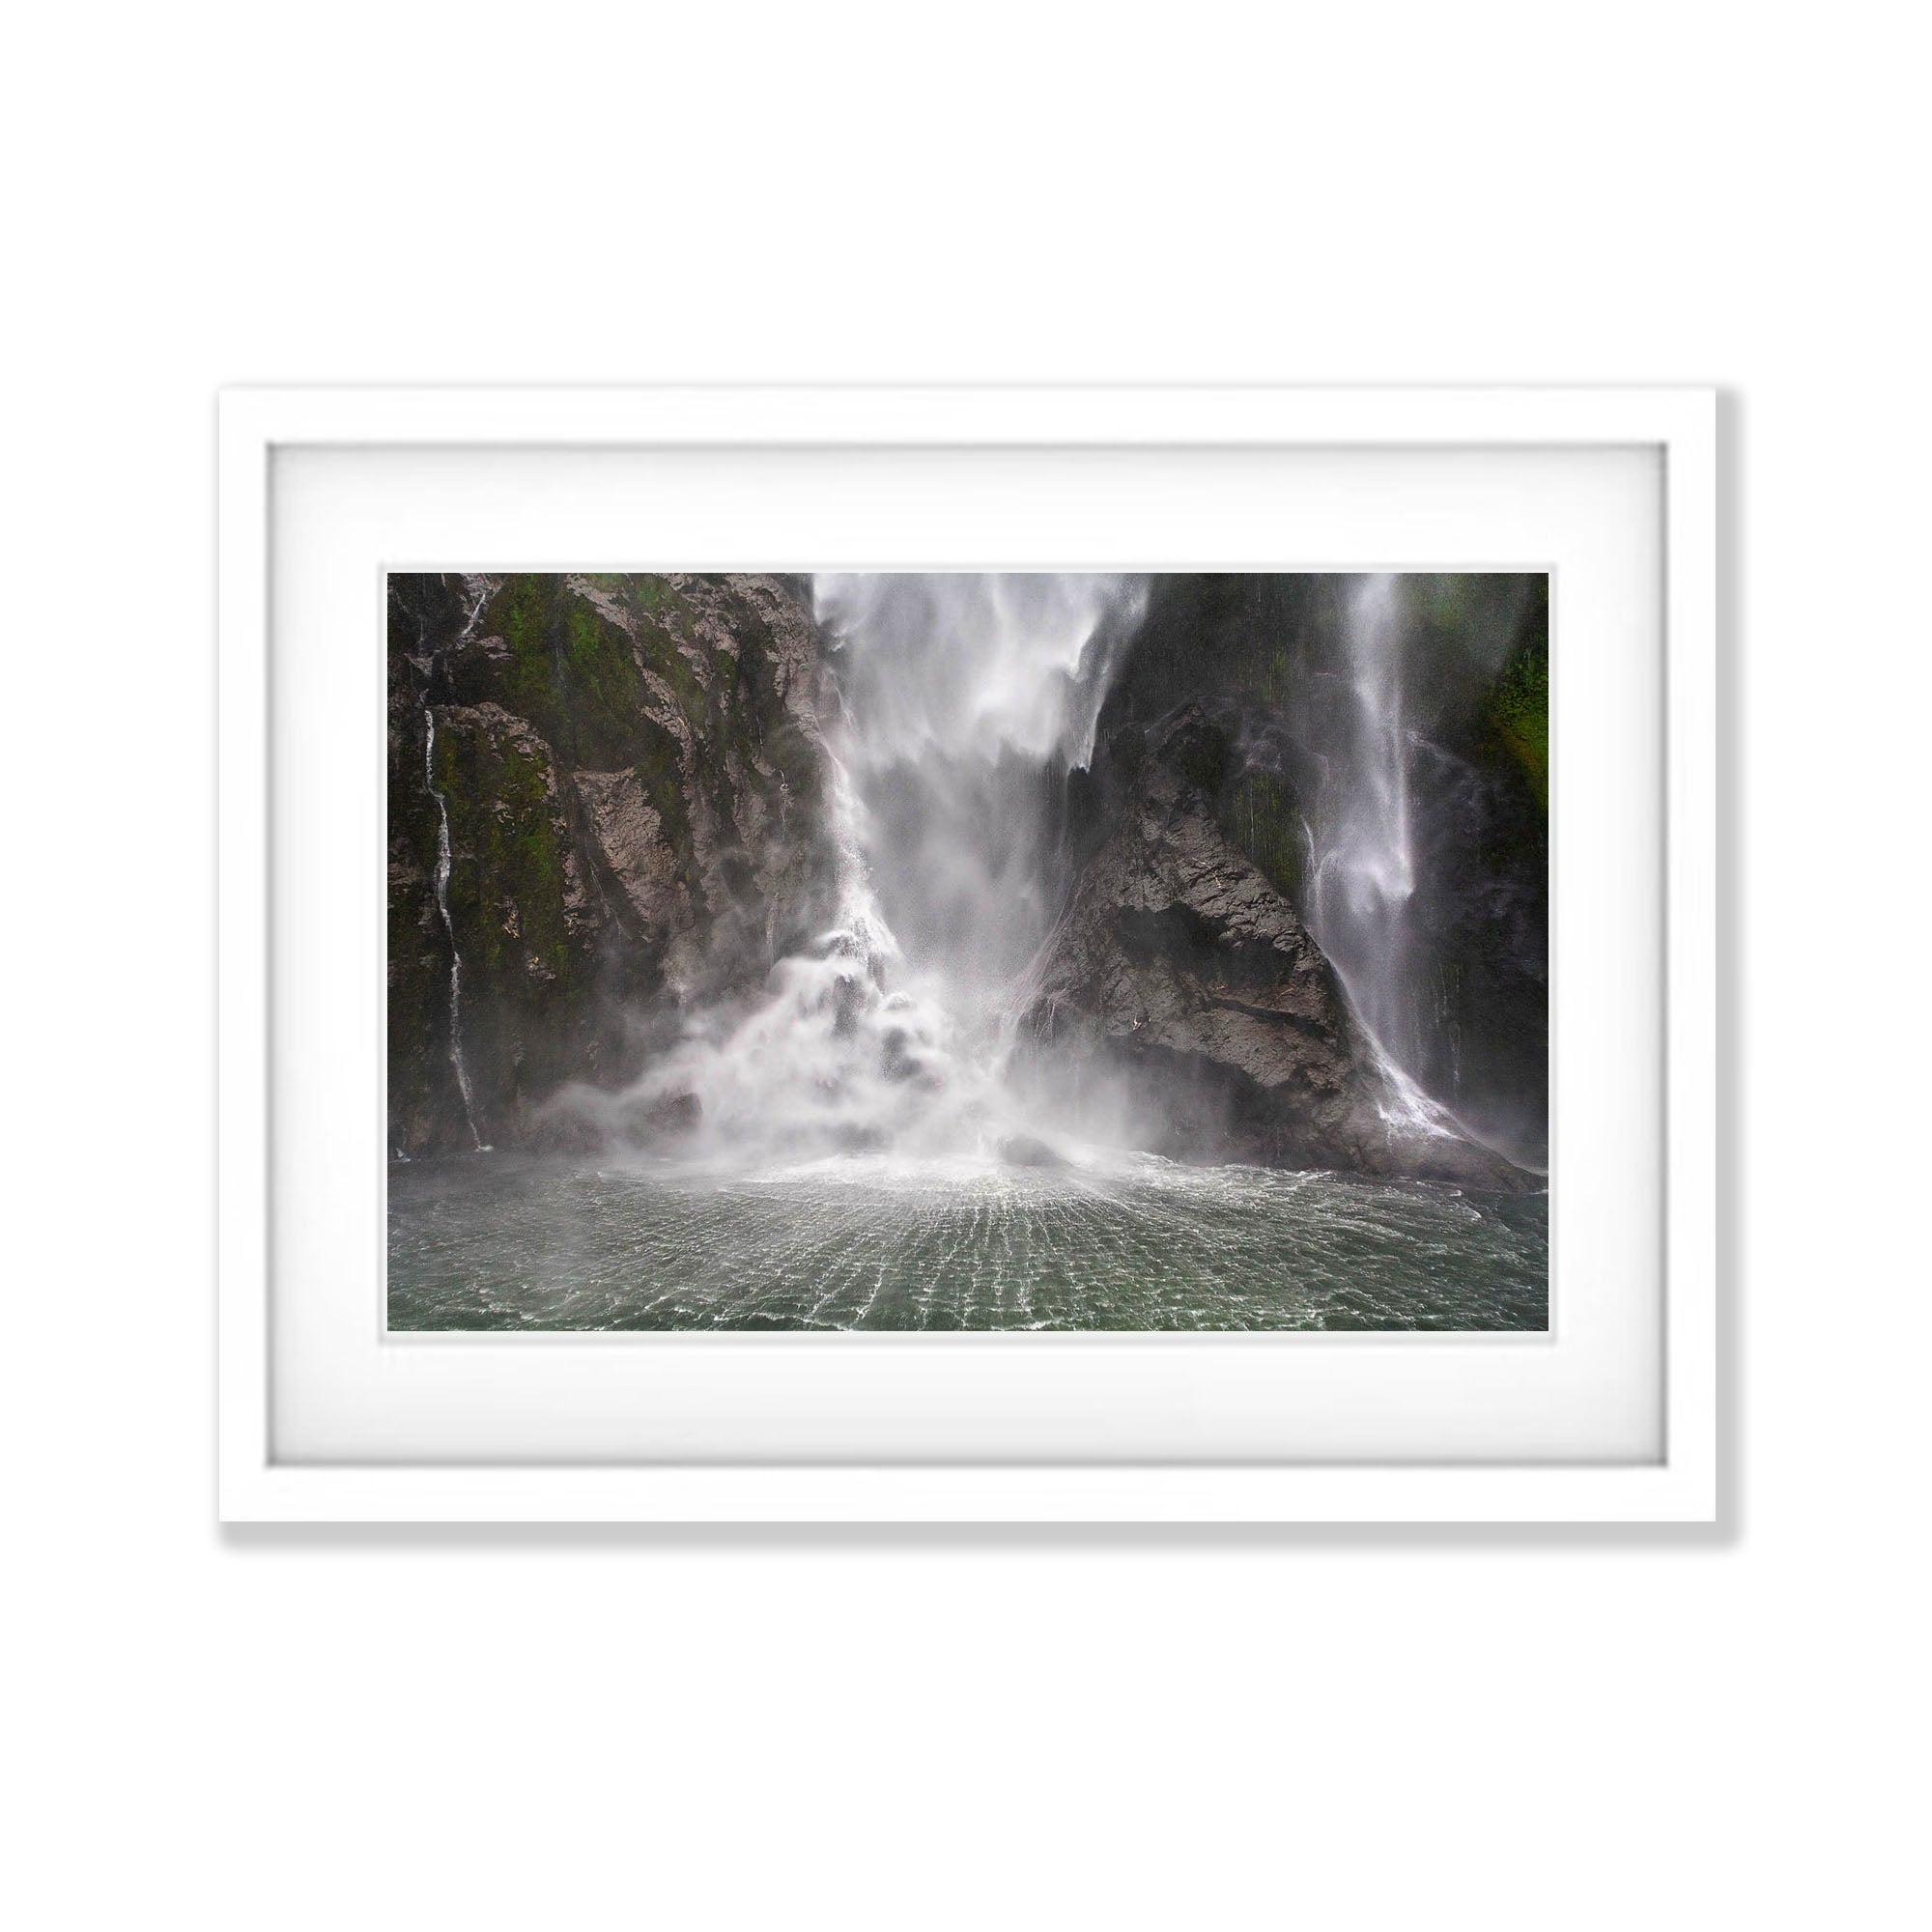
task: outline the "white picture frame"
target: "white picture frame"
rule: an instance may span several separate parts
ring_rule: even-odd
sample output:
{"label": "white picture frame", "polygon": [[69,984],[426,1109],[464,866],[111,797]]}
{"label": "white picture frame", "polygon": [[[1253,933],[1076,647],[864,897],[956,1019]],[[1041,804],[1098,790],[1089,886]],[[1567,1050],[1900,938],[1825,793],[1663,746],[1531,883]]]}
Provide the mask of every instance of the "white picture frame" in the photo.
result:
{"label": "white picture frame", "polygon": [[[1719,1508],[1716,1182],[1716,399],[1709,389],[1308,389],[1132,388],[237,389],[220,398],[219,570],[220,1204],[218,1507],[223,1520],[1713,1522]],[[486,453],[497,464],[563,452],[828,452],[881,470],[949,453],[1118,452],[1146,465],[1214,452],[1291,452],[1324,461],[1387,452],[1643,452],[1659,473],[1662,672],[1659,1006],[1662,1059],[1655,1144],[1630,1154],[1661,1163],[1656,1453],[1640,1458],[1515,1460],[1406,1446],[1400,1455],[1336,1459],[1308,1436],[1292,1459],[1137,1455],[1123,1423],[1101,1459],[1063,1453],[895,1456],[881,1435],[864,1454],[768,1455],[754,1439],[683,1460],[591,1457],[582,1444],[536,1454],[506,1433],[498,1454],[473,1436],[463,1460],[423,1457],[396,1434],[298,1458],[278,1449],[275,1404],[292,1393],[274,1371],[275,1298],[271,1236],[271,895],[306,890],[296,876],[271,875],[270,706],[276,684],[272,521],[278,459],[305,450]],[[593,1375],[597,1338],[565,1338],[574,1374]],[[1302,1353],[1305,1377],[1339,1376],[1353,1356]],[[1009,1374],[1025,1340],[1012,1337],[978,1374]],[[533,556],[435,558],[438,564],[531,563]],[[762,553],[764,565],[852,561]],[[684,555],[693,567],[731,567],[738,557]],[[690,1350],[678,1361],[682,1381],[702,1383]],[[1055,560],[1092,566],[1124,561],[1089,554]],[[1390,564],[1459,561],[1402,554]]]}

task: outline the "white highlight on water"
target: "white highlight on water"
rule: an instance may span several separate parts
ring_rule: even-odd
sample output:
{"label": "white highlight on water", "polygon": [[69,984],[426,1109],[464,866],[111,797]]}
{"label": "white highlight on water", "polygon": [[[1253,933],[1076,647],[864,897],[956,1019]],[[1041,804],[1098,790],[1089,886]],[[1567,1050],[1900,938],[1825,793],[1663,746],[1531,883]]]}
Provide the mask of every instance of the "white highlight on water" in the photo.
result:
{"label": "white highlight on water", "polygon": [[477,1152],[490,1151],[477,1130],[471,1086],[462,1049],[460,1024],[462,961],[447,897],[453,861],[449,819],[445,796],[436,782],[434,767],[436,726],[433,709],[426,701],[423,712],[426,731],[425,772],[428,787],[439,810],[438,857],[434,873],[434,896],[449,942],[451,956],[448,1046],[449,1058],[462,1097],[468,1124]]}

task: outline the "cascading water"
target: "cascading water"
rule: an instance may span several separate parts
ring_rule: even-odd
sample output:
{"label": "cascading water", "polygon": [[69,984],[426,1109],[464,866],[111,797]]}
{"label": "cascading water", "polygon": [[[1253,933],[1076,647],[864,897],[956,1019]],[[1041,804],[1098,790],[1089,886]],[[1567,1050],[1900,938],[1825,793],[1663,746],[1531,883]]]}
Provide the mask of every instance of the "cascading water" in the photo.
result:
{"label": "cascading water", "polygon": [[[439,812],[438,852],[433,877],[434,897],[450,946],[448,1056],[461,1095],[467,1122],[476,1152],[493,1151],[481,1139],[475,1117],[473,1094],[461,1038],[462,957],[447,898],[453,862],[450,827],[446,797],[436,781],[435,763],[436,723],[433,709],[426,697],[423,707],[425,733],[425,781]],[[464,580],[472,602],[456,640],[459,646],[472,638],[496,583],[489,577],[470,575]],[[433,677],[439,653],[429,653],[429,665]]]}
{"label": "cascading water", "polygon": [[846,764],[835,755],[828,760],[827,828],[835,853],[835,923],[807,949],[777,961],[768,976],[764,997],[750,1013],[719,1030],[714,1016],[699,1016],[686,1040],[655,1065],[633,1094],[649,1106],[688,1095],[696,1100],[699,1144],[718,1159],[736,1167],[879,1148],[933,1152],[975,1143],[997,1127],[998,1100],[978,1062],[956,1053],[953,1020],[919,975],[907,975],[900,947],[878,906],[860,835],[861,810]]}
{"label": "cascading water", "polygon": [[830,639],[844,710],[837,736],[855,794],[858,826],[884,916],[912,958],[944,970],[950,1006],[962,1022],[978,1026],[1000,1001],[1013,974],[1034,954],[1057,908],[1043,799],[1055,774],[1089,761],[1112,661],[1133,626],[1144,589],[1135,581],[1098,575],[825,576],[814,581],[815,611]]}
{"label": "cascading water", "polygon": [[451,948],[448,1055],[463,1101],[467,1122],[477,1151],[490,1151],[477,1129],[471,1085],[462,1048],[461,1032],[462,959],[447,897],[453,861],[449,819],[445,796],[435,781],[435,720],[433,708],[426,702],[423,708],[426,737],[425,773],[428,787],[439,810],[438,855],[433,877],[434,896]]}
{"label": "cascading water", "polygon": [[826,831],[835,856],[835,923],[809,948],[773,965],[761,1004],[721,1030],[717,1015],[698,1015],[686,1041],[657,1062],[629,1098],[649,1107],[693,1097],[700,1145],[733,1165],[867,1148],[924,1154],[991,1151],[1029,1124],[996,1072],[1004,997],[1012,975],[1038,945],[1052,909],[1040,885],[1041,788],[1051,768],[1090,757],[1109,651],[1131,624],[1138,587],[1116,578],[864,577],[816,580],[815,610],[833,643],[841,712],[827,734]]}
{"label": "cascading water", "polygon": [[467,575],[464,580],[472,601],[464,624],[455,639],[459,646],[466,643],[473,637],[497,582],[488,576]]}
{"label": "cascading water", "polygon": [[1326,746],[1308,820],[1313,853],[1308,909],[1310,929],[1335,967],[1374,1049],[1387,1090],[1382,1111],[1392,1126],[1434,1134],[1458,1131],[1445,1110],[1426,1095],[1406,1068],[1419,1058],[1426,1020],[1416,994],[1410,912],[1418,881],[1409,780],[1414,738],[1406,719],[1405,612],[1401,579],[1387,574],[1363,577],[1350,586],[1343,637],[1340,699],[1326,708],[1334,742]]}

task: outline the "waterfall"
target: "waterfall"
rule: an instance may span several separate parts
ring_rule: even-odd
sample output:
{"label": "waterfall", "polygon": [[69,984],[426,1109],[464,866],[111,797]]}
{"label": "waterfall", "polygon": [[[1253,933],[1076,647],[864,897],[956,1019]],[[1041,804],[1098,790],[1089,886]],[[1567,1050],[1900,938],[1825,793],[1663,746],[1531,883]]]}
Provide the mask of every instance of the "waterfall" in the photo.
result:
{"label": "waterfall", "polygon": [[1415,996],[1411,911],[1418,879],[1409,778],[1415,739],[1406,719],[1405,610],[1401,579],[1385,574],[1362,577],[1349,585],[1337,692],[1326,708],[1329,738],[1309,813],[1313,862],[1307,911],[1312,933],[1335,967],[1378,1061],[1386,1092],[1381,1112],[1392,1126],[1435,1134],[1458,1132],[1447,1112],[1425,1094],[1407,1069],[1420,1056],[1426,1020]]}
{"label": "waterfall", "polygon": [[760,997],[748,1012],[695,1014],[682,1043],[661,1058],[607,1119],[621,1120],[625,1109],[641,1104],[644,1111],[695,1098],[697,1147],[721,1163],[768,1167],[774,1162],[871,1150],[946,1152],[977,1148],[997,1130],[1000,1105],[979,1058],[959,1052],[954,1022],[931,976],[911,971],[875,896],[862,832],[864,812],[845,760],[827,753],[826,830],[834,856],[834,923],[807,946],[774,963]]}
{"label": "waterfall", "polygon": [[962,1020],[978,1024],[1038,948],[1058,907],[1054,874],[1062,839],[1058,787],[1067,768],[1089,764],[1107,681],[1141,615],[1147,589],[1137,581],[1096,574],[823,575],[813,582],[814,611],[826,634],[844,708],[837,736],[860,815],[857,824],[883,914],[909,957],[945,971],[951,1005]]}
{"label": "waterfall", "polygon": [[423,710],[426,733],[425,773],[428,787],[439,810],[438,853],[434,875],[434,897],[449,941],[451,954],[448,1052],[476,1152],[490,1151],[477,1129],[471,1085],[463,1053],[460,1025],[462,960],[448,902],[448,888],[452,867],[451,832],[445,796],[435,781],[435,721],[433,708],[426,701]]}
{"label": "waterfall", "polygon": [[1043,884],[1053,828],[1045,807],[1053,775],[1090,756],[1107,668],[1139,612],[1140,586],[1108,577],[955,575],[821,577],[814,582],[814,612],[828,634],[840,710],[826,727],[823,829],[834,859],[832,924],[806,947],[776,963],[751,1010],[692,1015],[686,1035],[604,1119],[695,1098],[697,1146],[722,1162],[753,1164],[868,1149],[935,1156],[989,1154],[1025,1122],[997,1072],[1010,978],[1037,948],[1053,907]]}
{"label": "waterfall", "polygon": [[848,766],[828,749],[827,828],[835,853],[835,927],[819,942],[863,961],[869,979],[882,982],[888,966],[901,956],[901,950],[879,906],[862,841],[859,804]]}
{"label": "waterfall", "polygon": [[460,646],[469,641],[474,634],[481,617],[498,580],[484,575],[470,574],[464,577],[464,582],[471,597],[471,606],[455,642]]}

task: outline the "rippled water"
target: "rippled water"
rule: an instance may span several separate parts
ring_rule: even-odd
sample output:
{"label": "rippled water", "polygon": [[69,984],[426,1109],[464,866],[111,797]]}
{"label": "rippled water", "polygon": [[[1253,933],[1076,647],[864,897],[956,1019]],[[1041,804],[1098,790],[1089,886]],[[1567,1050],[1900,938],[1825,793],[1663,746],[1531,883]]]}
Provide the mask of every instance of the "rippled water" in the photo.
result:
{"label": "rippled water", "polygon": [[856,1154],[750,1176],[663,1164],[584,1167],[496,1154],[391,1167],[388,1181],[389,1325],[401,1329],[1544,1329],[1548,1324],[1548,1198],[1467,1195],[1452,1188],[1233,1167],[1202,1169],[1133,1154],[1066,1169],[1026,1169],[974,1156],[923,1161]]}

